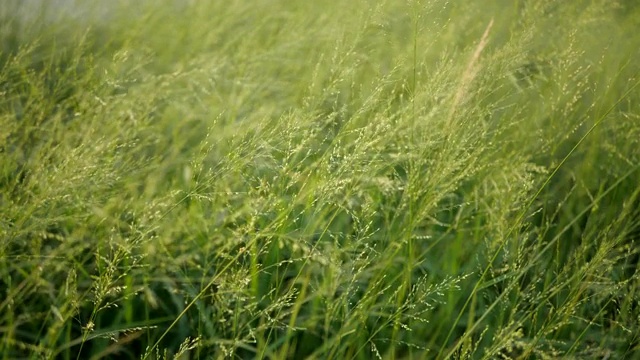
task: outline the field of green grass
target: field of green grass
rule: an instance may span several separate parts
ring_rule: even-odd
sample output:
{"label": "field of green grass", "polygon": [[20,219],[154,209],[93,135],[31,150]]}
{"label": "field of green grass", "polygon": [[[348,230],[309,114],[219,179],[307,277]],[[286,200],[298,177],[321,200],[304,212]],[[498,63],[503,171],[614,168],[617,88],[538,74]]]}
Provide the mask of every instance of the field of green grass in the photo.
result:
{"label": "field of green grass", "polygon": [[640,7],[632,0],[343,1],[247,0],[67,2],[64,12],[46,0],[28,10],[20,0],[0,2],[0,359],[640,359]]}

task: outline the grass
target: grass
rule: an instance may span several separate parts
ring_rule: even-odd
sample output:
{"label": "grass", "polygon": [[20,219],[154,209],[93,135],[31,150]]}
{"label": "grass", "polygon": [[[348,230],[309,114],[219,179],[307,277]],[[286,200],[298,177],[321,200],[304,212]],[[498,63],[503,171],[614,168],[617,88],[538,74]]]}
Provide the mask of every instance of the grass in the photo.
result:
{"label": "grass", "polygon": [[627,1],[538,1],[488,2],[410,1],[406,2],[170,1],[155,2],[120,1],[108,7],[75,3],[62,13],[46,3],[29,12],[19,0],[0,4],[0,354],[1,358],[90,359],[109,358],[154,359],[266,358],[271,359],[616,359],[640,357],[640,103],[640,36],[636,33],[640,8]]}

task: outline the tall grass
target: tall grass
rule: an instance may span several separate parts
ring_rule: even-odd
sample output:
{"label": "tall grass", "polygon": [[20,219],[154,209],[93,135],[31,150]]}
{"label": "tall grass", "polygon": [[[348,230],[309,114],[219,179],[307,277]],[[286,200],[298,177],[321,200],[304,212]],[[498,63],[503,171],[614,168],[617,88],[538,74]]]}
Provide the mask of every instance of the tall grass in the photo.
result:
{"label": "tall grass", "polygon": [[211,358],[462,359],[634,358],[640,355],[640,279],[638,271],[640,224],[640,64],[639,7],[625,1],[404,2],[168,1],[115,3],[108,7],[75,3],[80,13],[60,13],[43,3],[26,17],[23,3],[9,0],[0,7],[0,352],[3,358],[56,358],[207,359]]}

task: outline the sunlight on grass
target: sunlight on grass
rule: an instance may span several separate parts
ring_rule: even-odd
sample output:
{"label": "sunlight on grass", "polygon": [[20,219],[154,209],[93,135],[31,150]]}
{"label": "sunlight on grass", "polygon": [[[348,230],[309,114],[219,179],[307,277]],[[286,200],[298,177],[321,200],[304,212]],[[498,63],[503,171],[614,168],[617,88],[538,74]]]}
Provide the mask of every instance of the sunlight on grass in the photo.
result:
{"label": "sunlight on grass", "polygon": [[15,0],[0,4],[0,353],[2,358],[90,359],[109,358],[154,359],[264,358],[273,359],[469,359],[634,358],[640,355],[640,279],[638,271],[640,224],[640,62],[640,36],[636,34],[640,8],[628,2],[578,1],[451,2],[447,1],[370,2],[204,1],[118,1],[107,7],[97,2],[25,3]]}

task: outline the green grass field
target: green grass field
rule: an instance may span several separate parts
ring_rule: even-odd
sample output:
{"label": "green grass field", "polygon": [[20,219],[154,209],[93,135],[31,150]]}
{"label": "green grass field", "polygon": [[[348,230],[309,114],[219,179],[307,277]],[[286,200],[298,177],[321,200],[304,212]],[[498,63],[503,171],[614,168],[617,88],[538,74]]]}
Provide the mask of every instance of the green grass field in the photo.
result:
{"label": "green grass field", "polygon": [[0,3],[0,359],[640,359],[640,6],[631,0],[348,1],[254,0],[204,1],[113,1],[107,6],[78,1],[62,13],[46,1],[29,11],[17,0]]}

